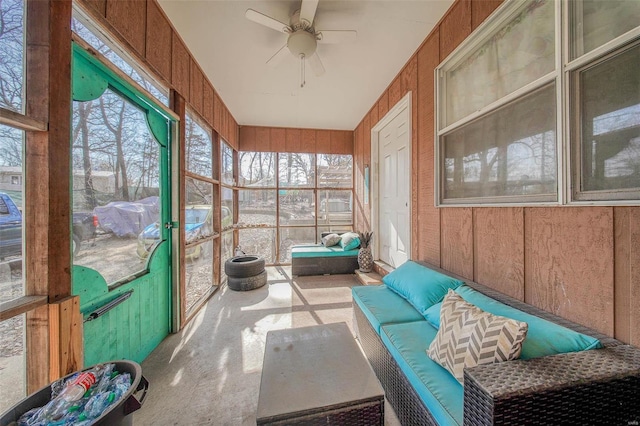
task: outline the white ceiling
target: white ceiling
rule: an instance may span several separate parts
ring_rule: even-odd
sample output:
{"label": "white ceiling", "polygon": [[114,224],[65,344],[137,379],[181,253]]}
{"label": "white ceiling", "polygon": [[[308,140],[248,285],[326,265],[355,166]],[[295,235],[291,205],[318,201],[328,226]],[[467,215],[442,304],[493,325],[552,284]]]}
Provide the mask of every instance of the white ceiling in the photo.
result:
{"label": "white ceiling", "polygon": [[320,0],[314,23],[316,30],[357,30],[357,42],[345,44],[319,44],[317,51],[326,70],[324,75],[316,77],[307,64],[305,88],[300,88],[300,61],[290,54],[275,68],[266,65],[266,61],[286,43],[287,35],[262,26],[246,19],[244,15],[247,8],[251,8],[288,24],[290,15],[300,8],[300,0],[255,1],[217,0],[159,0],[160,4],[232,114],[240,125],[251,125],[353,130],[449,7],[454,0],[374,1],[347,0],[343,1]]}

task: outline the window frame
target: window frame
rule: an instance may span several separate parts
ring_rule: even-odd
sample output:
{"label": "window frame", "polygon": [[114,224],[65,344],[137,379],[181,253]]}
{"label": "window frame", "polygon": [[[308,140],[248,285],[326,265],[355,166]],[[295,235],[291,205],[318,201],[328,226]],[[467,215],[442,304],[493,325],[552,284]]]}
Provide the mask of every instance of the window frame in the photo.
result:
{"label": "window frame", "polygon": [[[238,158],[244,153],[254,153],[261,152],[272,155],[274,159],[274,166],[275,186],[255,187],[244,185],[238,185],[238,191],[248,190],[273,191],[275,195],[275,224],[238,225],[239,232],[255,229],[257,230],[264,229],[273,230],[275,237],[276,254],[274,252],[274,265],[289,265],[291,262],[280,261],[285,253],[281,252],[282,244],[281,232],[288,229],[314,229],[316,242],[319,242],[319,227],[324,233],[325,229],[340,228],[346,228],[353,230],[355,223],[355,211],[353,207],[355,199],[354,189],[354,170],[355,162],[353,154],[344,154],[277,151],[238,151]],[[281,224],[280,215],[280,207],[281,191],[304,191],[313,193],[314,205],[314,217],[313,224]],[[327,224],[319,223],[318,218],[319,205],[318,201],[320,192],[342,191],[351,193],[351,219],[350,223]],[[294,154],[313,155],[313,170],[314,176],[310,186],[302,186],[280,185],[280,155],[289,155]],[[341,187],[319,186],[318,157],[322,155],[351,156],[351,176],[348,187]]]}
{"label": "window frame", "polygon": [[[563,9],[564,17],[564,50],[567,54],[567,62],[564,68],[563,79],[565,83],[565,96],[567,107],[564,112],[564,119],[566,123],[566,138],[568,142],[565,151],[567,167],[566,173],[568,177],[565,188],[568,200],[567,204],[578,205],[611,206],[640,206],[640,189],[615,189],[595,191],[581,191],[582,167],[582,161],[581,118],[579,84],[580,72],[598,65],[630,49],[640,46],[640,25],[629,31],[584,54],[578,56],[570,61],[570,36],[572,32],[571,19],[572,6],[567,3]],[[626,196],[631,193],[631,197]]]}
{"label": "window frame", "polygon": [[[27,107],[29,103],[28,83],[31,75],[35,75],[40,70],[30,70],[27,62],[28,52],[26,38],[24,38],[22,47],[23,51],[22,74],[22,90],[21,111],[17,112],[0,106],[0,124],[23,132],[22,143],[23,156],[22,161],[22,176],[26,179],[26,164],[29,160],[26,152],[29,145],[29,136],[41,132],[46,132],[48,128],[48,123],[31,116]],[[28,282],[27,269],[25,265],[29,262],[23,261],[22,272],[22,295],[0,303],[0,322],[30,312],[39,307],[46,305],[48,301],[48,295],[36,295],[32,293],[34,289]],[[36,16],[31,16],[27,13],[28,5],[27,0],[23,0],[23,37],[25,37],[28,30],[37,24],[40,17]],[[22,238],[23,250],[23,259],[27,257],[25,228],[27,219],[26,206],[23,206]],[[25,191],[25,179],[21,179],[23,195]],[[25,346],[25,357],[29,355]],[[44,68],[42,72],[49,72]]]}
{"label": "window frame", "polygon": [[[209,126],[203,118],[191,107],[187,106],[185,109],[185,118],[184,122],[185,130],[185,155],[184,162],[185,176],[200,180],[206,181],[212,183],[218,183],[218,181],[215,177],[216,173],[216,167],[215,163],[216,159],[216,154],[214,151],[214,132],[210,125]],[[187,158],[187,148],[188,138],[186,134],[187,119],[193,122],[207,135],[211,148],[209,161],[210,161],[211,172],[209,176],[197,173],[188,169],[189,162],[189,158]]]}
{"label": "window frame", "polygon": [[[505,2],[456,49],[434,69],[435,92],[434,167],[435,192],[434,201],[436,207],[503,207],[577,205],[603,205],[610,206],[623,205],[627,206],[640,205],[640,190],[636,195],[637,199],[628,199],[629,190],[601,190],[597,197],[586,198],[574,188],[580,188],[580,154],[576,152],[581,144],[579,128],[580,112],[576,106],[574,88],[577,73],[625,50],[636,43],[640,43],[640,25],[635,28],[572,60],[570,42],[575,33],[571,27],[573,2],[555,2],[554,28],[555,32],[555,70],[451,124],[446,125],[446,102],[442,101],[447,89],[444,74],[446,70],[454,68],[468,55],[483,44],[492,33],[508,22],[524,3],[513,0]],[[557,196],[555,201],[537,201],[529,196],[514,196],[444,199],[444,160],[443,137],[471,122],[480,119],[513,101],[521,98],[554,80],[556,85],[556,112]],[[622,192],[627,198],[615,197]],[[596,191],[588,191],[591,195]]]}

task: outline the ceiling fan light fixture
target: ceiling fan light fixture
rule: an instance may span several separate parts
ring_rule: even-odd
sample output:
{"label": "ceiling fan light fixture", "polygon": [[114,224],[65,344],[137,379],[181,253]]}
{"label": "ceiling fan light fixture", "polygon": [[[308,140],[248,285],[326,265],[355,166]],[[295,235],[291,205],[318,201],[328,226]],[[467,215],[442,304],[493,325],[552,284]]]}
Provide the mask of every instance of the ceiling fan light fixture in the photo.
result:
{"label": "ceiling fan light fixture", "polygon": [[297,57],[300,57],[300,55],[304,55],[305,57],[309,57],[315,53],[317,46],[316,35],[304,30],[298,30],[288,36],[287,46],[291,53]]}

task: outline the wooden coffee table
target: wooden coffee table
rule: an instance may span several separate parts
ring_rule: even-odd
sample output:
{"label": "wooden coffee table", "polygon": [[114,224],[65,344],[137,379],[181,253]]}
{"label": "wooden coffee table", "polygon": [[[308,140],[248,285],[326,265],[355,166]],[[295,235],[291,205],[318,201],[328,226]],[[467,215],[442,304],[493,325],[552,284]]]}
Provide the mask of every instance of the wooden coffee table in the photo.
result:
{"label": "wooden coffee table", "polygon": [[384,425],[384,392],[370,366],[354,339],[345,322],[332,324],[273,331],[268,331],[267,336],[257,412],[257,425],[308,424]]}

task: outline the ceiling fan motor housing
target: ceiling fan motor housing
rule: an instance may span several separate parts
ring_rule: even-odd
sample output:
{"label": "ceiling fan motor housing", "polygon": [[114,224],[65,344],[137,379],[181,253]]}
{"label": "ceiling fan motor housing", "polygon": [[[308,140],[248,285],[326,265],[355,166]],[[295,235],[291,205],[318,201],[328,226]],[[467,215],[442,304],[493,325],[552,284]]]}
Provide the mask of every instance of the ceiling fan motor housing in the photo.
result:
{"label": "ceiling fan motor housing", "polygon": [[298,57],[302,55],[308,58],[315,53],[317,46],[317,42],[315,34],[313,34],[303,29],[299,29],[288,36],[287,46],[291,53]]}

